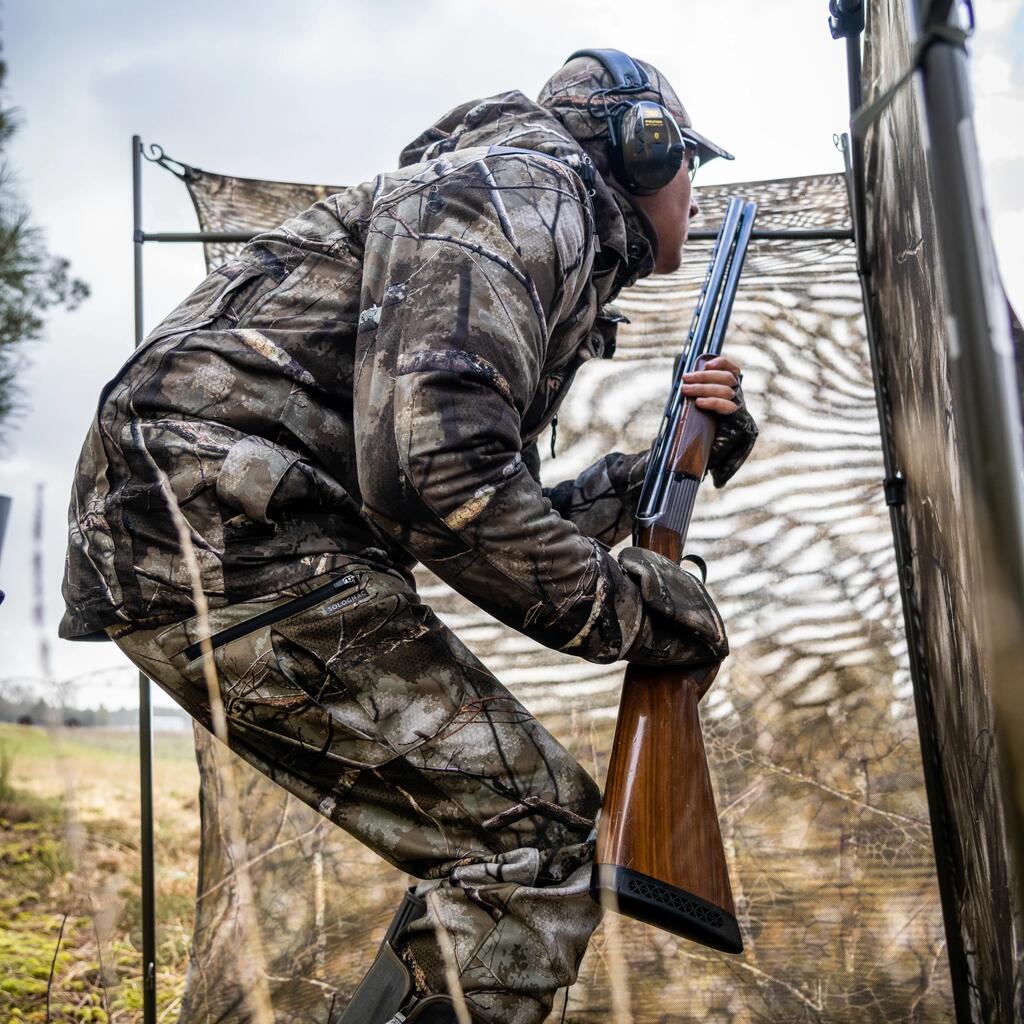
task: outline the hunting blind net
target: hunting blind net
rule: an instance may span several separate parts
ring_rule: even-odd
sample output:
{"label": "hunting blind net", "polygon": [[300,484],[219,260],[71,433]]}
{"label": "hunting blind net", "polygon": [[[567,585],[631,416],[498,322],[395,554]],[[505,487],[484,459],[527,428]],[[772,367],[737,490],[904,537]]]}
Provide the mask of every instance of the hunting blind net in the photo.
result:
{"label": "hunting blind net", "polygon": [[[688,546],[709,561],[711,590],[730,629],[732,653],[704,703],[703,722],[746,951],[734,959],[623,919],[615,951],[599,930],[569,998],[567,1020],[610,1020],[609,957],[625,957],[635,1021],[876,1020],[942,1017],[951,997],[890,529],[882,494],[877,416],[852,245],[847,241],[753,242],[732,316],[728,346],[745,367],[745,389],[762,432],[754,455],[724,490],[703,489]],[[276,1020],[326,1021],[338,1014],[369,963],[407,880],[303,804],[239,762],[241,809]],[[607,451],[642,451],[656,434],[676,352],[701,285],[712,243],[693,242],[679,274],[641,282],[618,303],[632,322],[622,327],[615,359],[586,363],[560,412],[555,458],[545,457],[545,483],[572,477]],[[493,620],[423,571],[418,580],[422,596],[600,781],[604,780],[623,667],[589,664],[545,649]],[[219,761],[229,755],[201,733],[203,842],[193,959],[182,1020],[189,1023],[241,1020],[243,959],[252,947],[240,927],[233,865],[222,837]],[[760,228],[847,227],[846,182],[832,175],[701,189],[704,224],[716,225],[729,193],[757,200]],[[334,190],[198,173],[188,183],[205,231],[270,227]],[[230,244],[208,245],[211,266],[231,255]]]}

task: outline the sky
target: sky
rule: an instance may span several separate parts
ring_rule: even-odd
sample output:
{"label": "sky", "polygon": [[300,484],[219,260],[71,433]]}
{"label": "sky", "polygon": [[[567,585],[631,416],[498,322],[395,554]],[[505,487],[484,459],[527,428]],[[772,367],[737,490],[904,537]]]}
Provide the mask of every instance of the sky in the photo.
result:
{"label": "sky", "polygon": [[[23,125],[7,152],[22,195],[53,252],[67,257],[93,293],[77,312],[53,311],[23,377],[24,408],[0,450],[0,492],[15,500],[0,560],[0,586],[8,595],[0,610],[0,679],[40,680],[44,640],[57,679],[73,681],[72,700],[111,707],[138,701],[134,672],[111,644],[71,644],[56,639],[66,535],[66,508],[74,467],[101,388],[125,361],[132,347],[131,136],[136,133],[180,160],[218,172],[279,180],[351,183],[394,167],[399,149],[442,113],[463,101],[517,87],[532,96],[573,49],[613,45],[654,63],[666,74],[687,106],[696,128],[738,155],[734,164],[715,162],[700,172],[697,184],[840,171],[842,164],[832,140],[848,123],[844,52],[828,33],[826,0],[733,0],[728,5],[652,0],[641,7],[565,0],[494,5],[464,0],[293,0],[285,5],[264,0],[158,3],[140,0],[6,0],[0,6],[0,39],[9,70],[3,104],[18,108]],[[1024,172],[1024,5],[1018,0],[976,0],[978,30],[970,45],[981,157],[1001,270],[1017,310],[1024,309]],[[205,274],[199,245],[151,245],[145,251],[145,327],[159,322]],[[158,167],[144,171],[144,227],[151,231],[195,231],[194,213],[182,184]],[[43,626],[34,621],[33,525],[38,484],[43,483],[42,555]],[[157,689],[156,704],[171,704]]]}

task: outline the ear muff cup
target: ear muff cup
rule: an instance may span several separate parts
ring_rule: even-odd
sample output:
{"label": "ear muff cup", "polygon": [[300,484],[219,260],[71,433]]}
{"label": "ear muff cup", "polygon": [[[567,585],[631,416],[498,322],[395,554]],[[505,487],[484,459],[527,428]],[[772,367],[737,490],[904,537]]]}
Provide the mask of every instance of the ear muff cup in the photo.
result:
{"label": "ear muff cup", "polygon": [[672,180],[682,167],[686,148],[678,125],[671,113],[659,104],[649,101],[641,101],[627,106],[610,121],[610,157],[617,178],[629,192],[639,195],[649,195],[659,190]]}

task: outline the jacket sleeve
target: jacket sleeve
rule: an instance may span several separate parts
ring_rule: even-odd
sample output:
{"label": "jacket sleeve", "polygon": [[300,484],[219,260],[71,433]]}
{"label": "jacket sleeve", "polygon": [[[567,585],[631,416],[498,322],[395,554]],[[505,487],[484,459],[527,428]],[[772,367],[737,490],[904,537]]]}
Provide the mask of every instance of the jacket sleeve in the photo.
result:
{"label": "jacket sleeve", "polygon": [[[542,488],[544,495],[561,516],[572,523],[584,535],[592,538],[611,548],[630,535],[647,464],[647,453],[627,455],[615,452],[606,456],[585,469],[573,480],[564,481],[551,488]],[[540,480],[540,457],[535,441],[523,453],[524,460],[535,479]]]}
{"label": "jacket sleeve", "polygon": [[589,281],[590,221],[581,182],[564,168],[547,159],[490,157],[453,168],[438,160],[417,186],[376,202],[368,225],[354,387],[354,416],[360,488],[366,513],[414,556],[461,593],[503,621],[547,646],[597,661],[617,660],[631,645],[641,626],[642,608],[638,589],[606,551],[556,512],[523,462],[520,419],[544,382],[549,330],[575,309]]}

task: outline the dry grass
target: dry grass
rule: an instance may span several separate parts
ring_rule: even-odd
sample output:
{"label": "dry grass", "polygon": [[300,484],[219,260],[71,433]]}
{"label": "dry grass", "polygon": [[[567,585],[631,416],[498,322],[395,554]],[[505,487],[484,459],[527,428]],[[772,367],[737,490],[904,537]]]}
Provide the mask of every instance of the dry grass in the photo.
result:
{"label": "dry grass", "polygon": [[[933,877],[896,862],[891,873],[864,846],[861,869],[842,892],[866,924],[853,927],[832,910],[830,876],[818,880],[822,894],[774,908],[774,894],[804,893],[792,849],[762,850],[762,875],[745,877],[743,891],[758,909],[747,955],[732,959],[625,918],[609,917],[595,935],[566,1004],[565,1024],[633,1020],[638,1024],[696,1020],[826,1020],[835,1024],[871,1019],[946,1021],[949,1003],[939,919],[925,920],[934,906]],[[136,1023],[142,1015],[139,885],[137,735],[119,730],[62,730],[57,738],[40,729],[0,725],[0,745],[14,757],[5,788],[0,770],[0,1024],[46,1021],[47,981],[56,950],[50,1000],[52,1021]],[[288,904],[273,921],[319,940],[315,974],[347,994],[366,968],[401,894],[405,879],[367,850],[327,825],[322,837],[295,842],[322,874],[321,902]],[[155,737],[155,777],[158,945],[157,1009],[162,1023],[178,1020],[193,923],[199,833],[198,778],[191,732]],[[610,724],[573,718],[553,724],[571,751],[603,779]],[[913,911],[880,921],[872,908],[911,888],[899,906]],[[797,946],[789,933],[798,926],[821,943],[813,954],[789,956]],[[884,949],[870,943],[890,918],[897,923]],[[264,789],[243,787],[243,808],[263,799]],[[274,999],[278,1021],[294,1019],[283,999]],[[559,994],[550,1022],[561,1021],[564,992]],[[264,940],[273,948],[274,928],[264,923]],[[920,979],[906,965],[912,956],[920,965]],[[76,822],[78,834],[69,844],[68,820]],[[303,867],[295,857],[284,876]]]}
{"label": "dry grass", "polygon": [[[142,1019],[139,853],[138,737],[134,731],[115,729],[62,729],[52,733],[41,728],[0,725],[0,745],[11,761],[7,791],[0,785],[0,1022],[45,1022],[49,968],[57,952],[50,991],[50,1021],[133,1023]],[[154,781],[158,939],[157,1011],[161,1022],[176,1021],[180,1010],[194,916],[196,873],[199,849],[198,776],[191,732],[155,735]],[[620,961],[623,939],[599,930],[584,985],[603,989],[607,984],[606,972]],[[346,964],[331,964],[340,977],[358,977],[372,955],[372,941],[345,945]],[[365,879],[367,895],[377,892],[371,881],[391,874],[384,864],[368,853],[365,866],[349,863],[346,871]],[[571,994],[567,1022],[591,1018],[578,1003],[582,994],[578,985]],[[573,741],[589,751],[590,735],[574,729]],[[389,911],[394,899],[377,894],[375,900]],[[68,821],[73,821],[78,834],[69,844]],[[561,996],[551,1020],[561,1019]]]}
{"label": "dry grass", "polygon": [[[59,730],[57,736],[37,728],[0,725],[0,743],[11,763],[6,786],[0,789],[0,1021],[46,1022],[48,989],[50,1021],[127,1023],[141,1020],[142,993],[139,882],[139,819],[137,734],[120,730]],[[155,785],[158,941],[158,1010],[161,1021],[175,1021],[182,994],[192,925],[199,840],[197,804],[198,775],[190,732],[155,737]]]}
{"label": "dry grass", "polygon": [[[247,839],[240,812],[237,765],[234,759],[228,758],[220,761],[220,773],[223,796],[221,803],[221,820],[229,857],[237,867],[234,876],[235,904],[242,933],[241,940],[249,954],[239,961],[244,975],[240,978],[248,1013],[254,1024],[272,1024],[273,1018],[267,968],[256,908]],[[213,732],[222,745],[228,746],[228,728],[210,640],[209,607],[192,538],[192,531],[178,505],[169,480],[163,470],[158,470],[160,485],[177,532],[183,560],[191,578],[193,599],[201,639],[203,675],[207,686]]]}

